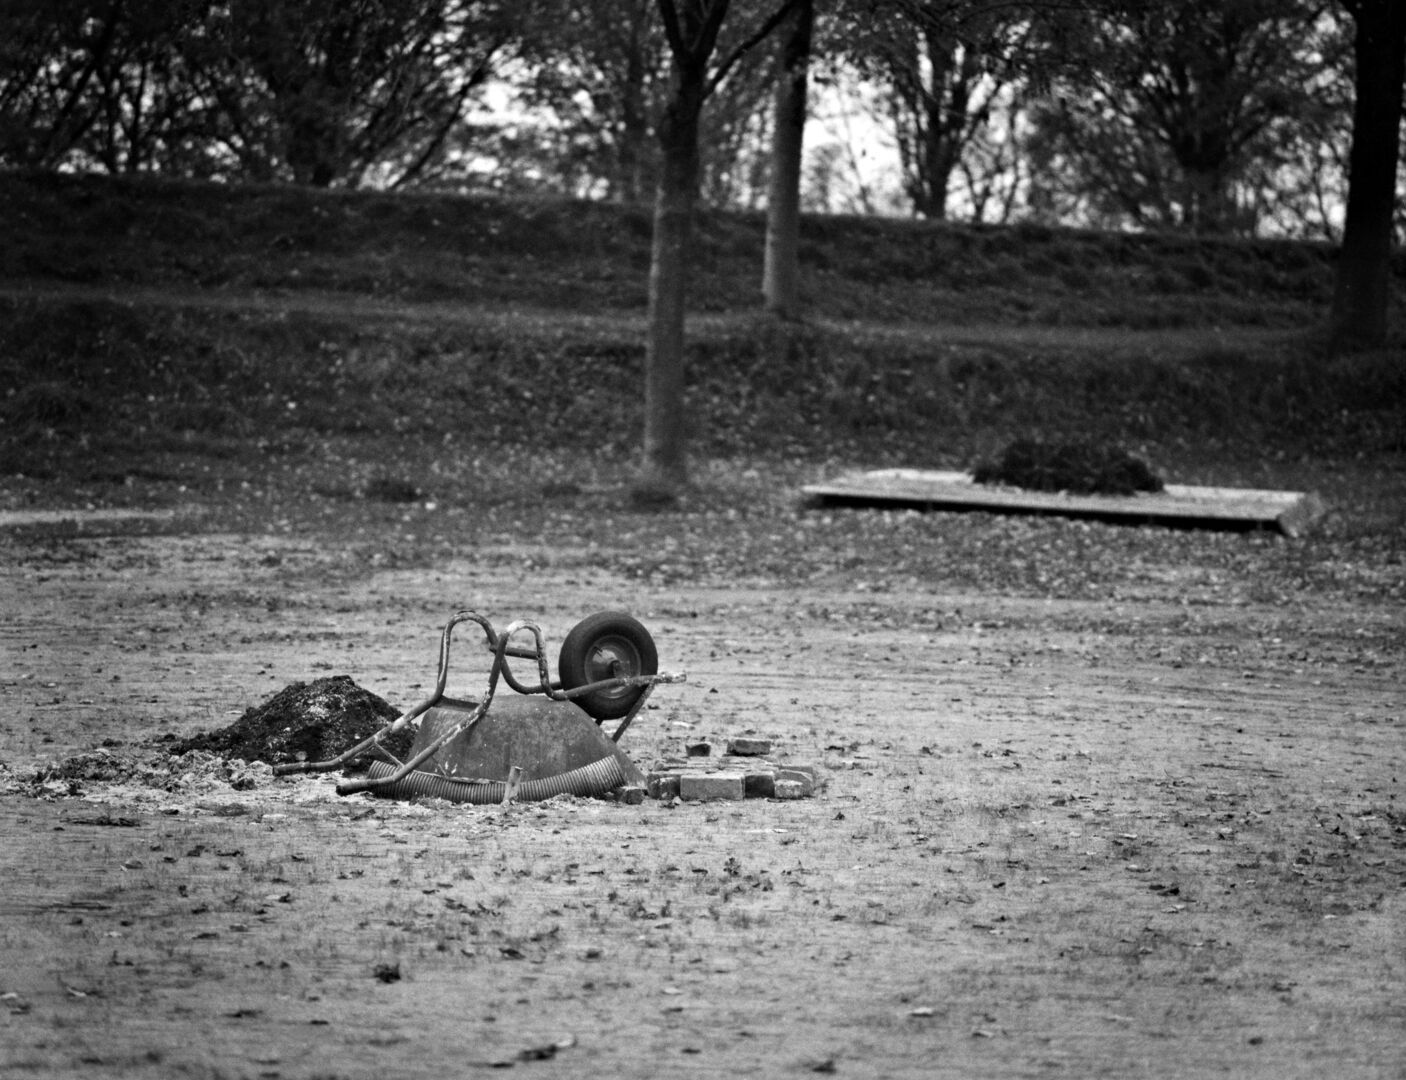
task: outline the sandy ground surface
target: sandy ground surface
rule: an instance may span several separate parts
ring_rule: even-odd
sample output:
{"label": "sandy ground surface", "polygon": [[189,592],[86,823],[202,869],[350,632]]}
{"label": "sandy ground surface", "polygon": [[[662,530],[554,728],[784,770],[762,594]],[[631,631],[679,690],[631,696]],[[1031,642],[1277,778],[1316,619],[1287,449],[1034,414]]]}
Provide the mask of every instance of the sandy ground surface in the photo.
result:
{"label": "sandy ground surface", "polygon": [[[1406,737],[1400,605],[1286,597],[1264,602],[1197,586],[1194,568],[1174,567],[1108,599],[1064,600],[944,592],[919,579],[859,584],[836,574],[798,587],[757,579],[666,586],[590,570],[537,545],[477,550],[433,567],[346,569],[335,536],[127,534],[116,521],[101,528],[0,532],[0,688],[0,1077],[458,1077],[498,1068],[545,1076],[1168,1077],[1406,1077]],[[631,805],[572,797],[510,808],[411,804],[335,794],[333,777],[282,779],[209,761],[143,780],[34,783],[36,768],[94,748],[133,754],[152,740],[224,726],[292,681],[344,673],[403,708],[432,684],[439,627],[460,606],[502,623],[532,617],[555,644],[579,618],[603,607],[633,610],[653,631],[664,668],[687,670],[688,683],[661,687],[624,742],[641,766],[693,742],[753,733],[776,740],[779,755],[821,765],[826,785],[809,800]],[[467,656],[450,685],[477,688],[486,669]]]}

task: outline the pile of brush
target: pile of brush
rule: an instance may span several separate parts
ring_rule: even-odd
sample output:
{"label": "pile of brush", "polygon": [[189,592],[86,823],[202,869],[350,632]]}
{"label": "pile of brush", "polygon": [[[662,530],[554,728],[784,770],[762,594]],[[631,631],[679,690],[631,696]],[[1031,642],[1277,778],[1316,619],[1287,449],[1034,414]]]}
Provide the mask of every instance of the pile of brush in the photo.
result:
{"label": "pile of brush", "polygon": [[997,460],[980,463],[973,472],[974,481],[984,484],[1002,484],[1035,491],[1119,495],[1162,491],[1164,484],[1144,461],[1115,447],[1088,441],[1052,442],[1023,438],[1009,444]]}

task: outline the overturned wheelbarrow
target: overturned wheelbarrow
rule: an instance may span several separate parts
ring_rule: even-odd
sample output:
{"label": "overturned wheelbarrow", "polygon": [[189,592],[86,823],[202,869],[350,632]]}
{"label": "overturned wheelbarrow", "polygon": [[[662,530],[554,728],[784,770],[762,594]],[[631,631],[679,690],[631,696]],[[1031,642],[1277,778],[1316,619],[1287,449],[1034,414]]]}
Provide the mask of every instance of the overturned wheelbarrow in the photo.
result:
{"label": "overturned wheelbarrow", "polygon": [[[438,673],[433,692],[373,735],[334,758],[318,762],[298,762],[275,766],[276,774],[332,771],[373,755],[367,774],[342,780],[336,790],[344,795],[365,791],[396,798],[432,796],[458,802],[487,804],[513,800],[534,801],[560,794],[599,795],[624,786],[643,785],[643,775],[617,745],[658,683],[684,681],[684,673],[659,673],[655,643],[644,626],[624,612],[602,611],[585,618],[568,633],[559,651],[557,679],[550,676],[542,631],[526,619],[513,622],[500,635],[482,615],[465,609],[450,617],[441,636]],[[446,696],[450,647],[455,627],[466,621],[479,625],[493,658],[485,691],[477,700]],[[384,740],[412,724],[419,725],[408,758],[402,762],[387,750]],[[536,662],[536,681],[520,682],[511,669],[510,658]],[[520,696],[495,698],[500,680]],[[604,721],[616,722],[608,735],[602,726]]]}

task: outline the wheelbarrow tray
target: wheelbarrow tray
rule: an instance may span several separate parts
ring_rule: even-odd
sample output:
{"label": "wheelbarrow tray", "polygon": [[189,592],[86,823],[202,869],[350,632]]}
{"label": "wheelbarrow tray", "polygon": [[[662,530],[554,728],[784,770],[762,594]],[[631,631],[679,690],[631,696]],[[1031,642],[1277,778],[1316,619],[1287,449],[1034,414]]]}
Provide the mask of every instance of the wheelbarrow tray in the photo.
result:
{"label": "wheelbarrow tray", "polygon": [[[395,798],[434,796],[461,802],[492,803],[502,802],[517,768],[513,798],[522,801],[534,801],[565,793],[586,796],[600,795],[625,785],[645,785],[643,773],[587,713],[573,702],[521,696],[498,697],[478,721],[455,736],[407,776],[375,788],[376,793]],[[465,719],[478,705],[472,701],[451,701],[428,710],[421,721],[411,753],[411,759]],[[378,762],[371,766],[369,775],[373,780],[390,775],[394,767]]]}

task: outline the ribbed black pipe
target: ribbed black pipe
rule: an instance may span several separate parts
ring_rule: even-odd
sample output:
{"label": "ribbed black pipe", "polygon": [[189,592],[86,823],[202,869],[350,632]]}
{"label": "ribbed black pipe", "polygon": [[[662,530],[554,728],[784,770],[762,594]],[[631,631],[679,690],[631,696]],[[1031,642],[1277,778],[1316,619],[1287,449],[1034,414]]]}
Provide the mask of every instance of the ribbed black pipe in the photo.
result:
{"label": "ribbed black pipe", "polygon": [[[376,795],[393,798],[410,799],[420,797],[440,798],[453,802],[485,805],[502,803],[508,785],[503,781],[468,780],[415,770],[399,780],[369,789]],[[544,800],[559,794],[570,794],[583,797],[602,795],[628,782],[616,756],[608,756],[598,761],[557,775],[519,782],[516,800],[527,802]],[[392,775],[396,768],[387,762],[373,762],[367,772],[372,780]]]}

